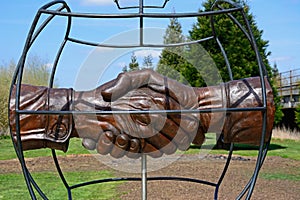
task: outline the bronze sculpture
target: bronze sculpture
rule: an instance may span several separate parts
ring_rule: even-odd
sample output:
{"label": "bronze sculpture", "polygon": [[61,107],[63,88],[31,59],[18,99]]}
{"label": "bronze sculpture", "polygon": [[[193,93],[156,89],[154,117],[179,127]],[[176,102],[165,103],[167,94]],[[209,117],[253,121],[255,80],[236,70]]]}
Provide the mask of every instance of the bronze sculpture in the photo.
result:
{"label": "bronze sculpture", "polygon": [[[234,112],[226,113],[226,117],[222,118],[222,113],[213,114],[212,112],[196,113],[176,113],[103,115],[99,114],[95,116],[87,115],[20,115],[20,132],[23,150],[37,149],[46,147],[66,151],[70,137],[78,137],[83,138],[83,145],[90,150],[96,149],[101,154],[110,154],[117,158],[125,155],[132,158],[137,158],[142,152],[156,158],[164,154],[173,154],[177,149],[186,150],[191,143],[202,145],[205,139],[205,134],[208,130],[209,126],[213,124],[224,136],[224,142],[228,143],[233,142],[238,143],[259,144],[262,127],[262,111],[248,111],[246,112]],[[73,111],[114,110],[144,110],[148,111],[155,110],[167,110],[194,109],[200,110],[216,108],[242,108],[262,106],[262,96],[260,78],[256,77],[232,81],[220,85],[201,88],[195,88],[184,85],[174,80],[165,77],[151,70],[143,70],[120,74],[117,78],[93,90],[79,92],[72,89],[51,88],[27,85],[21,85],[20,102],[20,110],[69,110]],[[274,106],[272,90],[267,80],[266,82],[267,106],[267,127],[265,141],[269,139],[272,129],[274,117]],[[16,142],[15,117],[15,95],[16,87],[12,93],[10,104],[10,125]]]}

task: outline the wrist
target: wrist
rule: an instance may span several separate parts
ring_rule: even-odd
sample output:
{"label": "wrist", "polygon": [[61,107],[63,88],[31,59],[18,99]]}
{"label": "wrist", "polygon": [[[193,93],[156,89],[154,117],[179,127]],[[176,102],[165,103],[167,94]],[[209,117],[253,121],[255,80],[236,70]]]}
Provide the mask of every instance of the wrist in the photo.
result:
{"label": "wrist", "polygon": [[[10,123],[12,135],[16,143],[17,141],[17,134],[20,134],[23,150],[27,150],[43,148],[51,148],[66,151],[68,146],[68,141],[72,131],[73,124],[71,115],[65,115],[39,114],[41,115],[33,114],[21,114],[19,118],[19,133],[17,133],[16,126],[16,111],[15,102],[17,98],[16,95],[16,86],[14,86],[12,92],[10,102]],[[70,110],[70,102],[72,102],[72,89],[50,89],[46,87],[27,85],[21,85],[19,110],[37,111],[66,110]]]}

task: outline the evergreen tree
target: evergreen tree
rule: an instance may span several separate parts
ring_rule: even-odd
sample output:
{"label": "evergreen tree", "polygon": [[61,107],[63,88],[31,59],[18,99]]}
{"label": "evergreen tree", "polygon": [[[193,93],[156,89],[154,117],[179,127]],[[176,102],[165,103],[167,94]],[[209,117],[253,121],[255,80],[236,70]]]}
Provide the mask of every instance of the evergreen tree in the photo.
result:
{"label": "evergreen tree", "polygon": [[[216,15],[214,18],[214,24],[215,31],[228,57],[234,79],[238,79],[246,77],[257,76],[259,75],[259,70],[257,65],[256,56],[247,38],[242,32],[227,15]],[[249,11],[249,8],[243,0],[236,0],[244,6],[244,11],[249,22],[260,53],[269,75],[272,75],[272,71],[267,59],[270,54],[267,50],[268,45],[268,41],[262,39],[262,35],[263,31],[258,29],[253,16]],[[201,44],[213,59],[221,74],[223,81],[229,81],[229,75],[225,61],[218,45],[214,40],[210,40]],[[211,18],[207,17],[197,17],[197,23],[193,25],[190,35],[191,40],[196,40],[212,36]],[[200,12],[210,10],[214,0],[209,0],[203,4],[204,10],[200,10]],[[243,22],[243,16],[239,13],[231,13],[239,22]],[[225,3],[222,7],[226,8],[229,5]]]}
{"label": "evergreen tree", "polygon": [[136,55],[135,56],[134,51],[131,56],[131,62],[129,63],[129,67],[128,71],[132,71],[139,70],[139,63],[138,63]]}
{"label": "evergreen tree", "polygon": [[[260,75],[255,53],[247,38],[234,22],[226,15],[215,15],[213,20],[214,24],[214,30],[226,53],[228,58],[234,79],[257,76]],[[280,121],[283,115],[280,106],[280,100],[278,97],[276,88],[274,85],[273,72],[267,58],[272,52],[267,51],[268,41],[262,39],[263,31],[258,28],[253,16],[250,12],[249,6],[245,0],[234,0],[234,2],[240,3],[244,8],[245,15],[249,23],[260,54],[266,70],[269,76],[274,93],[276,106],[275,121],[276,123]],[[201,44],[211,57],[216,65],[224,82],[229,81],[230,79],[227,67],[221,51],[216,41],[214,40],[209,40]],[[190,40],[197,40],[211,36],[212,36],[211,17],[198,17],[196,22],[189,33]],[[209,11],[215,0],[207,0],[203,5],[204,10],[198,12]],[[242,26],[246,27],[243,21],[243,16],[239,13],[232,13],[232,16],[236,18],[240,22]],[[209,67],[207,69],[201,72],[202,76],[209,77]],[[197,49],[191,48],[191,54],[197,55]],[[228,8],[229,5],[226,2],[221,5],[224,8]],[[206,86],[204,84],[199,86]]]}
{"label": "evergreen tree", "polygon": [[146,56],[145,56],[143,60],[143,68],[153,69],[153,58],[151,54],[150,54]]}
{"label": "evergreen tree", "polygon": [[[174,47],[167,47],[163,49],[156,69],[159,73],[168,77],[176,80],[180,82],[184,82],[185,78],[181,75],[184,69],[188,64],[185,58],[184,57],[185,53],[184,48],[183,46],[178,46]],[[179,23],[177,18],[170,18],[170,23],[167,28],[164,37],[164,44],[176,44],[181,43],[185,41],[185,38],[182,33],[182,28],[180,23]]]}

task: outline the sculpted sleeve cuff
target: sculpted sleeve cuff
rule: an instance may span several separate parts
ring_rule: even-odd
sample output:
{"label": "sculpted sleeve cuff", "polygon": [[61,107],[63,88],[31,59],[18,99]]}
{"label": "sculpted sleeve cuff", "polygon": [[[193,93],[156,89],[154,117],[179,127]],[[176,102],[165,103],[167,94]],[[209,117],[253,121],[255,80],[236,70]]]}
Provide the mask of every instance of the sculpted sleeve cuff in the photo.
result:
{"label": "sculpted sleeve cuff", "polygon": [[[50,148],[65,151],[67,151],[69,139],[73,129],[73,122],[72,115],[62,115],[52,114],[48,115],[42,114],[20,114],[19,116],[21,141],[23,150],[27,150],[43,148]],[[71,110],[73,91],[72,89],[56,89],[39,86],[21,85],[19,110],[38,111],[66,111]],[[16,123],[16,109],[15,105],[16,97],[16,86],[14,86],[10,101],[10,126],[14,141],[17,142]]]}
{"label": "sculpted sleeve cuff", "polygon": [[[200,114],[200,124],[199,129],[205,133],[209,132],[222,133],[224,142],[227,143],[241,143],[258,145],[260,142],[262,133],[263,117],[262,111],[245,111],[231,112],[209,112]],[[263,107],[261,82],[259,77],[253,77],[244,79],[231,81],[217,86],[211,86],[204,88],[197,88],[195,90],[198,95],[198,109],[200,110],[216,108],[250,108]],[[273,97],[272,88],[266,79],[267,110],[266,108],[267,116],[267,123],[265,141],[268,141],[271,134],[273,125],[275,108]]]}

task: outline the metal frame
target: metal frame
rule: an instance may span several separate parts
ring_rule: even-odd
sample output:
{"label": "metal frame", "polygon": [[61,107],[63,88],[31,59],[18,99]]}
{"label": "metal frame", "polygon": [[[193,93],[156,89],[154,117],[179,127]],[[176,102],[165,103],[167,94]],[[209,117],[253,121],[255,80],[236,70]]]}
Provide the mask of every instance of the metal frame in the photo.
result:
{"label": "metal frame", "polygon": [[[105,115],[118,114],[167,113],[194,113],[217,112],[261,111],[263,116],[263,122],[260,145],[256,165],[252,176],[237,198],[240,199],[246,195],[246,199],[250,199],[260,170],[266,157],[267,152],[270,141],[265,142],[267,115],[267,106],[265,80],[267,74],[253,35],[242,6],[228,0],[217,0],[213,5],[211,11],[190,13],[144,13],[145,9],[150,8],[164,8],[169,0],[165,0],[161,6],[144,6],[144,0],[139,0],[139,5],[130,7],[122,7],[117,0],[113,0],[119,9],[138,9],[137,13],[108,14],[88,13],[77,13],[71,12],[71,10],[65,1],[59,0],[48,3],[38,10],[28,34],[24,48],[13,77],[12,86],[16,84],[16,121],[17,143],[13,142],[16,153],[21,165],[24,176],[30,195],[32,199],[37,199],[36,193],[43,199],[48,199],[47,197],[36,183],[26,165],[22,148],[20,133],[20,115],[27,114],[46,114],[50,115],[57,114],[100,114]],[[174,110],[140,111],[97,111],[93,112],[77,111],[42,111],[20,110],[20,88],[22,83],[23,71],[28,52],[33,44],[40,34],[53,18],[59,16],[63,16],[67,18],[67,23],[64,38],[57,52],[54,62],[49,83],[49,88],[53,87],[55,74],[59,60],[66,44],[69,42],[85,45],[115,48],[156,47],[165,47],[178,46],[196,43],[200,43],[207,40],[215,40],[219,46],[228,69],[229,77],[233,80],[230,64],[225,51],[215,31],[214,16],[223,14],[227,15],[242,31],[251,44],[256,55],[257,65],[259,69],[262,91],[263,106],[252,108],[229,108],[202,110]],[[95,43],[70,37],[72,22],[72,18],[118,18],[122,19],[131,18],[139,18],[140,36],[139,44],[127,45],[116,45]],[[176,44],[166,44],[158,45],[144,43],[143,36],[144,18],[180,18],[207,16],[211,17],[212,36],[195,41]],[[70,186],[66,180],[60,166],[55,150],[51,150],[55,165],[62,181],[66,188],[68,194],[68,198],[72,200],[72,190],[86,185],[115,181],[142,181],[142,199],[147,199],[147,181],[163,180],[180,181],[185,181],[203,184],[215,187],[214,199],[218,199],[219,188],[230,164],[234,144],[231,143],[227,160],[218,181],[215,183],[191,178],[181,177],[147,177],[147,164],[146,155],[142,155],[142,161],[141,178],[127,177],[129,178],[113,178],[89,181]],[[237,12],[243,15],[243,25],[231,14]],[[227,9],[220,7],[221,3],[225,3],[229,5]],[[41,16],[49,16],[41,22],[39,26],[37,26],[41,20]],[[53,6],[60,6],[53,11]]]}

